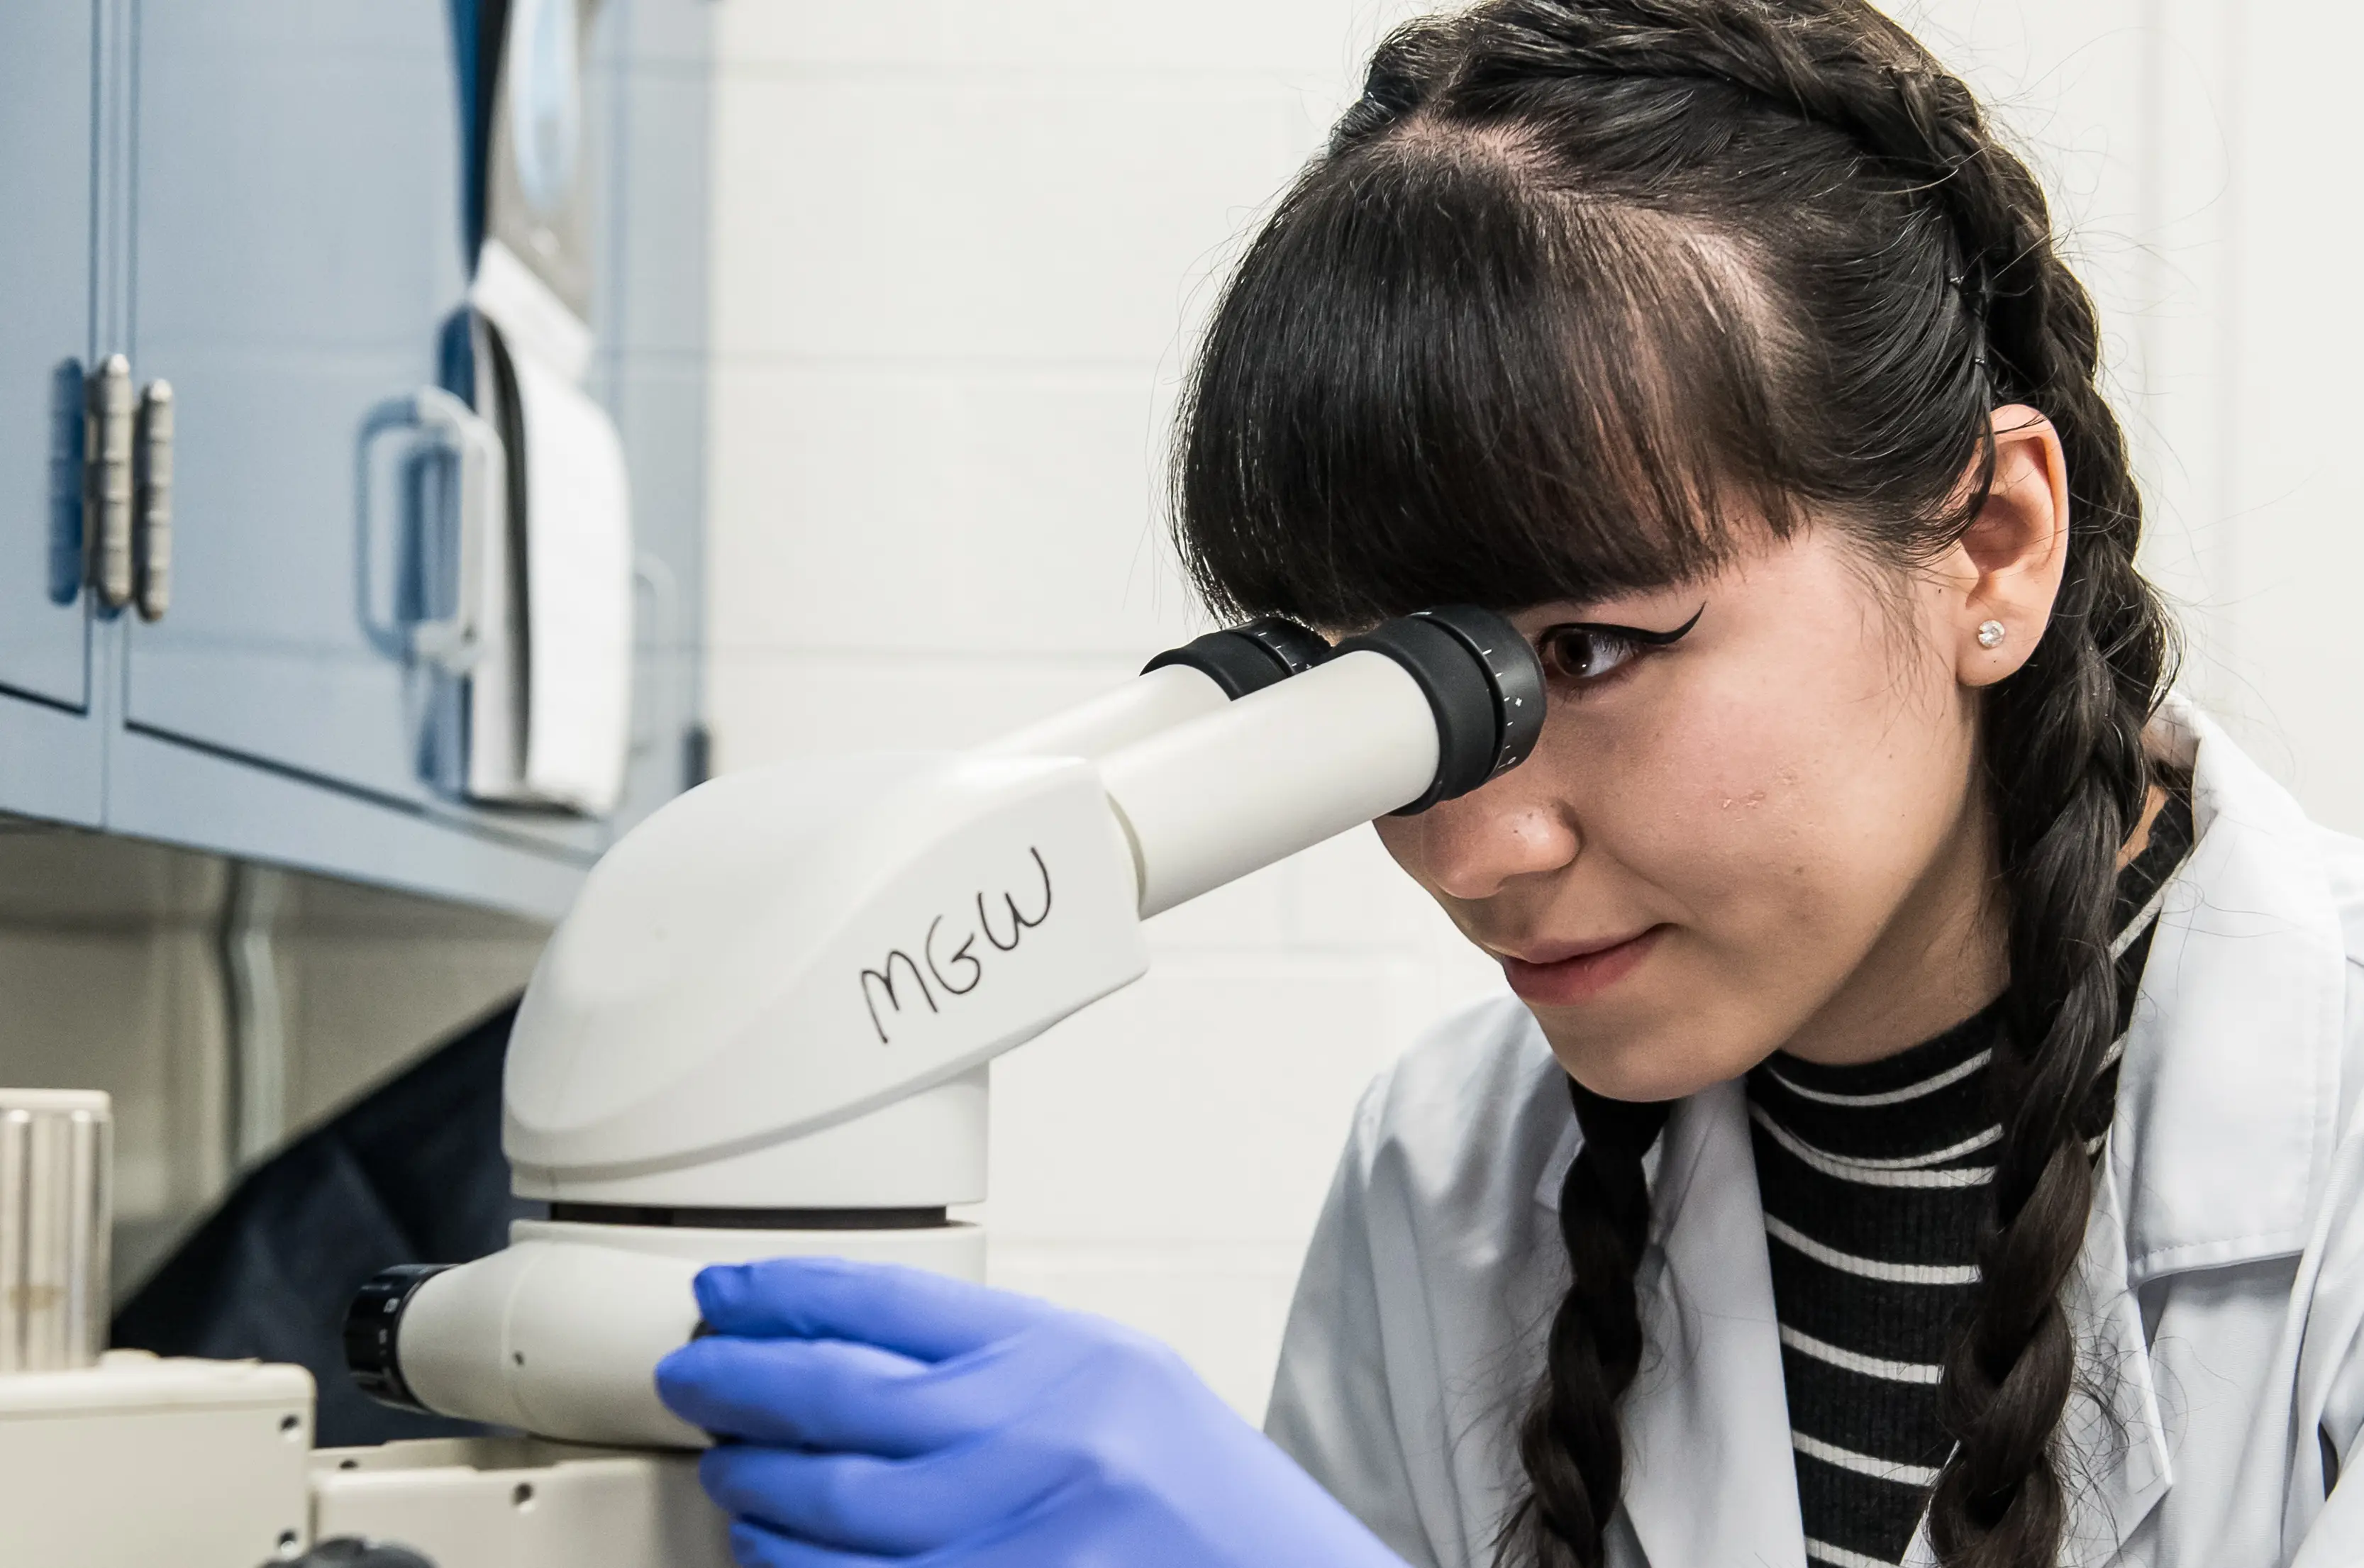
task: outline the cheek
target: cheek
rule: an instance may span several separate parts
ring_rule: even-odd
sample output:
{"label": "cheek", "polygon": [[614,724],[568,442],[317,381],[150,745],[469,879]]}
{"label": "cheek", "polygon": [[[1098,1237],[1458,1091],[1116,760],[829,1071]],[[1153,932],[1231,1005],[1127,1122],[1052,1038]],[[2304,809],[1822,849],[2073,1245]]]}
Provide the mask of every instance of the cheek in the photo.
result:
{"label": "cheek", "polygon": [[1812,665],[1693,684],[1643,721],[1558,740],[1562,771],[1578,773],[1589,871],[1577,873],[1588,891],[1674,926],[1637,988],[1601,1008],[1538,1015],[1569,1071],[1600,1092],[1645,1100],[1672,1097],[1739,1074],[1793,1036],[1861,964],[1958,821],[1973,756],[1968,724],[1933,723],[1922,706],[1926,695],[1855,666],[1852,678]]}
{"label": "cheek", "polygon": [[1701,683],[1626,734],[1604,739],[1586,821],[1594,843],[1676,903],[1669,914],[1713,941],[1755,946],[1776,935],[1790,954],[1808,938],[1835,940],[1885,917],[1957,816],[1969,764],[1969,726],[1947,717],[1948,695],[1879,655],[1838,648],[1778,664],[1767,660]]}

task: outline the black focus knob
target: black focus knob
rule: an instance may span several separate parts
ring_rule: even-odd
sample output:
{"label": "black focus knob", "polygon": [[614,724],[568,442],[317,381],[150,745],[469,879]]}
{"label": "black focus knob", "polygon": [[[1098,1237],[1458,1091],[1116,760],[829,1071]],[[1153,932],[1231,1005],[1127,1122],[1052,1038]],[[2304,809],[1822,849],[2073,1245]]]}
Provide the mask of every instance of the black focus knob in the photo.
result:
{"label": "black focus knob", "polygon": [[397,1351],[402,1317],[418,1287],[450,1265],[404,1264],[387,1268],[364,1283],[349,1304],[341,1338],[347,1366],[357,1385],[375,1400],[396,1407],[426,1413],[402,1375]]}
{"label": "black focus knob", "polygon": [[1437,725],[1440,754],[1436,774],[1427,793],[1393,814],[1414,815],[1440,802],[1469,793],[1528,759],[1538,740],[1545,714],[1543,670],[1533,648],[1507,619],[1494,612],[1469,606],[1446,606],[1415,612],[1340,642],[1335,653],[1364,650],[1384,653],[1407,671],[1427,696]]}
{"label": "black focus knob", "polygon": [[1143,668],[1143,673],[1174,664],[1196,669],[1216,682],[1232,701],[1321,664],[1332,654],[1330,645],[1315,632],[1283,617],[1266,617],[1204,635],[1188,643],[1156,655]]}

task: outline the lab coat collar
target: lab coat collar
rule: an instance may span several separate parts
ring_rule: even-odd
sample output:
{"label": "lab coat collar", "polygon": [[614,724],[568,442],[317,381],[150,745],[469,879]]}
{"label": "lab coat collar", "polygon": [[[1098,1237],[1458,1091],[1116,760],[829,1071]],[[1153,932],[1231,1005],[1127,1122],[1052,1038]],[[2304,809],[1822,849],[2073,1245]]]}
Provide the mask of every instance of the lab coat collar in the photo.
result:
{"label": "lab coat collar", "polygon": [[2290,796],[2202,715],[2178,700],[2162,716],[2163,737],[2193,764],[2195,849],[2168,886],[2128,1032],[2108,1162],[2124,1207],[2125,1283],[2135,1287],[2183,1270],[2223,1266],[2303,1251],[2334,1147],[2346,996],[2346,940],[2325,867],[2324,836]]}
{"label": "lab coat collar", "polygon": [[[2135,1287],[2173,1273],[2295,1253],[2305,1245],[2309,1215],[2328,1174],[2345,995],[2345,940],[2321,860],[2320,836],[2292,799],[2197,711],[2173,700],[2161,718],[2165,739],[2193,769],[2195,849],[2167,890],[2129,1032],[2112,1138],[2068,1307],[2089,1375],[2064,1418],[2068,1451],[2086,1455],[2065,1551],[2071,1563],[2106,1561],[2170,1487],[2174,1475]],[[1625,1405],[1628,1458],[1624,1514],[1648,1562],[1655,1565],[1793,1564],[1804,1562],[1776,1315],[1742,1084],[1716,1084],[1678,1104],[1648,1165],[1653,1195],[1652,1248],[1636,1277],[1648,1352]],[[1535,1194],[1552,1208],[1578,1140],[1570,1127]],[[1934,1562],[1925,1533],[1914,1539],[1907,1564]]]}

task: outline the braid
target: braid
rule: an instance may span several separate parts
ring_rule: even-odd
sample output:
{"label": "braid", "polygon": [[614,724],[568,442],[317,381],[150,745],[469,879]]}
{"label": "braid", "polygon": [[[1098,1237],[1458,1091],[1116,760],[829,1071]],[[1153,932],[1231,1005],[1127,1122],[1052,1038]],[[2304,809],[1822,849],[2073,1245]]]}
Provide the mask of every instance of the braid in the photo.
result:
{"label": "braid", "polygon": [[[1254,440],[1268,427],[1301,439],[1320,404],[1246,401],[1253,344],[1280,340],[1262,317],[1284,275],[1325,302],[1347,251],[1390,209],[1411,256],[1429,242],[1441,276],[1477,243],[1466,227],[1420,230],[1454,174],[1464,212],[1502,220],[1487,242],[1535,248],[1596,313],[1630,306],[1680,417],[1636,427],[1679,466],[1687,434],[1705,431],[1704,483],[1667,487],[1679,497],[1753,485],[1780,532],[1779,496],[1809,498],[1897,562],[1925,560],[1957,544],[1987,497],[1998,405],[2033,405],[2059,432],[2073,512],[2063,579],[2048,624],[2025,664],[1983,695],[1979,739],[2007,911],[2008,984],[1990,1080],[2002,1134],[1974,1301],[1946,1361],[1940,1399],[1953,1450],[1931,1494],[1928,1534],[1946,1568],[2049,1568],[2058,1561],[2068,1501],[2053,1448],[2076,1374],[2074,1338],[2060,1301],[2090,1221],[2095,1143],[2111,1110],[2099,1084],[2119,1008],[2108,921],[2115,861],[2148,787],[2141,740],[2170,662],[2166,616],[2135,565],[2141,506],[2120,428],[2096,386],[2101,333],[2091,299],[2057,254],[2040,185],[1992,132],[1969,90],[1864,0],[1487,0],[1467,12],[1404,28],[1377,50],[1366,88],[1253,254],[1211,336],[1182,479],[1191,568],[1217,596],[1320,616],[1439,590],[1510,605],[1595,594],[1657,517],[1623,492],[1598,514],[1582,510],[1616,462],[1564,410],[1654,411],[1616,355],[1576,341],[1583,403],[1538,370],[1543,396],[1516,400],[1475,382],[1470,427],[1420,425],[1419,462],[1396,469],[1351,446],[1325,469]],[[1624,1469],[1616,1411],[1642,1353],[1634,1279],[1649,1225],[1640,1160],[1663,1126],[1665,1108],[1623,1105],[1575,1090],[1585,1142],[1565,1184],[1559,1221],[1573,1276],[1518,1443],[1532,1487],[1499,1538],[1498,1562],[1597,1568]],[[1779,317],[1744,361],[1681,332],[1730,300],[1680,289],[1694,257],[1663,237],[1684,225],[1731,240]],[[1325,543],[1364,505],[1362,600],[1341,596],[1341,557]],[[1516,315],[1526,272],[1506,265],[1495,307],[1548,342],[1568,315]],[[1466,518],[1493,516],[1509,568],[1478,581]],[[1426,485],[1453,525],[1425,554],[1403,519]],[[1603,291],[1599,280],[1642,254],[1658,263],[1657,293]],[[1515,488],[1521,474],[1546,468],[1581,480],[1544,493]],[[1668,581],[1683,567],[1680,522],[1659,527]],[[1377,306],[1336,320],[1366,336],[1398,320]],[[1395,407],[1399,384],[1377,379],[1363,390],[1377,407]],[[1380,206],[1388,170],[1405,193],[1399,210]],[[1505,409],[1535,411],[1513,445]],[[1441,349],[1410,373],[1463,363]],[[1331,598],[1292,603],[1310,582]],[[1683,380],[1685,352],[1708,371]]]}
{"label": "braid", "polygon": [[1541,1568],[1595,1568],[1605,1560],[1605,1529],[1622,1490],[1623,1460],[1615,1407],[1638,1370],[1643,1344],[1634,1277],[1647,1238],[1650,1205],[1642,1160],[1667,1121],[1667,1106],[1619,1102],[1593,1094],[1571,1079],[1568,1083],[1584,1139],[1561,1186],[1558,1224],[1570,1264],[1571,1284],[1552,1320],[1547,1340],[1546,1370],[1519,1430],[1519,1448],[1533,1490],[1509,1517],[1497,1540],[1498,1557],[1526,1556]]}
{"label": "braid", "polygon": [[[2017,1568],[2055,1562],[2068,1510],[2051,1446],[2075,1378],[2075,1342],[2059,1298],[2080,1249],[2093,1195],[2090,1143],[2106,1129],[2110,1105],[2096,1090],[2118,1017],[2118,979],[2110,953],[2110,900],[2115,858],[2139,816],[2148,781],[2141,738],[2169,662],[2165,615],[2134,564],[2141,515],[2121,430],[2095,386],[2100,331],[2090,298],[2045,240],[2012,257],[2020,283],[1998,293],[1989,329],[2005,372],[2051,417],[2064,441],[2076,521],[2051,624],[2026,665],[1990,693],[1983,717],[1990,786],[2011,914],[2007,940],[2011,981],[1990,1084],[2004,1135],[1998,1151],[1990,1225],[1979,1246],[1980,1290],[1945,1366],[1943,1417],[1958,1447],[1940,1475],[1930,1507],[1930,1539],[1948,1568]],[[2011,213],[2041,212],[2040,197],[2014,160],[1987,228],[2008,233]]]}

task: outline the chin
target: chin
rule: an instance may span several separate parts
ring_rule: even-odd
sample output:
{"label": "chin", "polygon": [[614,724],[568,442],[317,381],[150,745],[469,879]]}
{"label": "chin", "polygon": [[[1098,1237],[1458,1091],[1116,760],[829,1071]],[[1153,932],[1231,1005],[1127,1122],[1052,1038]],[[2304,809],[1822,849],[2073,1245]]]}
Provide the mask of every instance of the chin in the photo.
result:
{"label": "chin", "polygon": [[1695,1041],[1678,1044],[1652,1037],[1648,1030],[1622,1031],[1608,1039],[1596,1029],[1577,1030],[1557,1027],[1543,1009],[1534,1012],[1556,1058],[1571,1077],[1591,1092],[1613,1099],[1641,1103],[1678,1099],[1745,1073],[1754,1060],[1724,1061],[1723,1052],[1701,1052]]}

